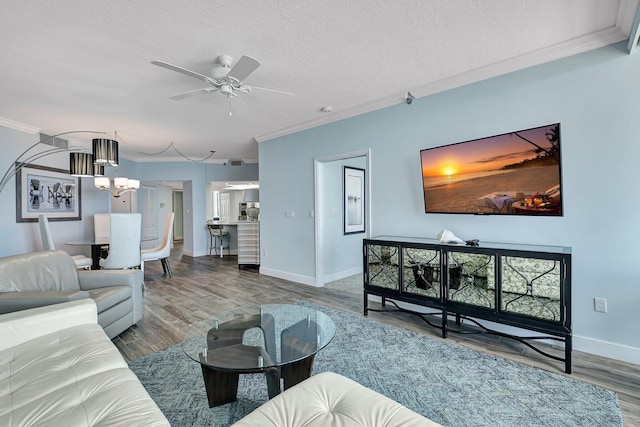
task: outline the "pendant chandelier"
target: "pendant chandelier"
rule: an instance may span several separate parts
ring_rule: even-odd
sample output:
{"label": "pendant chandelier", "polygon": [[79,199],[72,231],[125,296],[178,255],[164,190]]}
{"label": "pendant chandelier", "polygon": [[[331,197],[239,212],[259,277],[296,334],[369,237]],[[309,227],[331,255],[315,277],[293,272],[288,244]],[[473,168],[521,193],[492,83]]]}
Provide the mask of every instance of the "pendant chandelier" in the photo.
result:
{"label": "pendant chandelier", "polygon": [[[100,167],[104,168],[105,165],[116,168],[115,177],[113,180],[113,189],[111,189],[111,182],[109,178],[102,175],[94,175],[94,186],[100,190],[104,191],[108,191],[116,198],[120,197],[122,194],[139,189],[141,181],[124,177],[119,177],[117,170],[119,160],[118,141],[104,138],[96,138],[92,140],[93,146],[93,151],[92,158],[94,167]],[[115,136],[117,139],[117,131]]]}
{"label": "pendant chandelier", "polygon": [[[93,150],[92,154],[79,152],[70,153],[70,174],[74,176],[85,177],[94,177],[94,186],[101,191],[108,191],[116,198],[120,197],[122,194],[139,189],[141,181],[124,177],[119,177],[117,169],[119,161],[118,141],[105,138],[96,138],[92,140],[92,146]],[[111,181],[110,177],[104,176],[104,166],[111,166],[115,168],[115,178]]]}
{"label": "pendant chandelier", "polygon": [[122,194],[139,189],[140,185],[140,180],[129,179],[125,177],[118,177],[116,172],[116,176],[113,181],[113,189],[111,189],[111,182],[109,177],[94,177],[94,186],[100,190],[108,191],[116,198],[120,197]]}

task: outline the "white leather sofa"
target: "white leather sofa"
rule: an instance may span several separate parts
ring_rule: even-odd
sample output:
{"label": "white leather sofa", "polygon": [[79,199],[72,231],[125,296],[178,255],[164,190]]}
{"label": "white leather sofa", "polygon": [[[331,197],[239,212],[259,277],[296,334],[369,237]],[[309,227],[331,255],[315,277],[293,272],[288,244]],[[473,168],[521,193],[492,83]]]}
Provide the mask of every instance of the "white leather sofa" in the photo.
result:
{"label": "white leather sofa", "polygon": [[273,398],[231,426],[234,427],[329,427],[333,426],[346,427],[436,427],[441,425],[426,418],[390,399],[341,375],[330,372],[324,372],[313,376]]}
{"label": "white leather sofa", "polygon": [[151,398],[104,331],[97,323],[96,305],[90,298],[76,301],[52,305],[0,315],[0,426],[72,426],[76,427],[93,426],[142,426],[147,427],[170,426],[168,421]]}
{"label": "white leather sofa", "polygon": [[73,259],[65,251],[42,251],[11,256],[0,258],[0,314],[69,301],[90,298],[97,304],[98,314],[98,321],[110,338],[115,337],[140,320],[143,314],[143,297],[142,293],[143,279],[141,270],[77,270]]}

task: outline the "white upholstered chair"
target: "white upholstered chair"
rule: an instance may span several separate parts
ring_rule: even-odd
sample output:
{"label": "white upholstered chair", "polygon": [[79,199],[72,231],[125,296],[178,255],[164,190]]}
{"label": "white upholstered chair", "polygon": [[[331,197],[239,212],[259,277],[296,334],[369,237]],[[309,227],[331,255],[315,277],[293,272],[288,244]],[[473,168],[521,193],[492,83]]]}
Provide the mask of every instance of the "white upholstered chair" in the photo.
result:
{"label": "white upholstered chair", "polygon": [[134,268],[140,266],[140,259],[141,225],[141,213],[116,213],[110,215],[110,229],[109,252],[108,256],[100,261],[100,266],[104,269],[121,269]]}
{"label": "white upholstered chair", "polygon": [[110,218],[111,214],[107,213],[95,213],[94,216],[94,236],[97,241],[103,240],[108,242],[110,237]]}
{"label": "white upholstered chair", "polygon": [[[55,247],[50,230],[48,219],[45,215],[39,215],[38,218],[40,232],[42,243],[42,248],[46,251],[55,250]],[[92,264],[92,259],[83,255],[73,255],[72,258],[77,268],[87,269],[91,268]]]}
{"label": "white upholstered chair", "polygon": [[[110,232],[110,213],[95,213],[94,216],[94,235],[95,241],[100,241],[109,242]],[[108,245],[106,245],[101,248],[101,257],[106,258],[108,254]]]}
{"label": "white upholstered chair", "polygon": [[171,212],[167,214],[162,240],[158,246],[154,248],[143,250],[141,252],[141,269],[144,270],[144,261],[160,260],[163,268],[164,274],[172,278],[172,271],[170,267],[169,260],[171,245],[173,237],[173,231],[175,214]]}

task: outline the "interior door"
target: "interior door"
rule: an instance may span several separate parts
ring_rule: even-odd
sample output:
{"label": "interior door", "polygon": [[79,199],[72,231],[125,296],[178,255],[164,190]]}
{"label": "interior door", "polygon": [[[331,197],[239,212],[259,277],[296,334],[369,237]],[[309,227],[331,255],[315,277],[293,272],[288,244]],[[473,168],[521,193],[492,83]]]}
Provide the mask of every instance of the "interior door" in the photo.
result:
{"label": "interior door", "polygon": [[228,193],[220,193],[220,220],[223,222],[229,222],[230,220],[230,194]]}
{"label": "interior door", "polygon": [[[142,185],[139,191],[140,206],[142,217],[142,235],[143,239],[146,237],[158,237],[157,230],[157,224],[156,201],[157,196],[155,187],[147,186]],[[160,242],[157,240],[152,240],[150,241],[142,242],[141,246],[143,250],[154,247]]]}
{"label": "interior door", "polygon": [[184,236],[183,217],[183,191],[173,191],[173,211],[175,214],[174,229],[174,233],[173,240],[183,240]]}

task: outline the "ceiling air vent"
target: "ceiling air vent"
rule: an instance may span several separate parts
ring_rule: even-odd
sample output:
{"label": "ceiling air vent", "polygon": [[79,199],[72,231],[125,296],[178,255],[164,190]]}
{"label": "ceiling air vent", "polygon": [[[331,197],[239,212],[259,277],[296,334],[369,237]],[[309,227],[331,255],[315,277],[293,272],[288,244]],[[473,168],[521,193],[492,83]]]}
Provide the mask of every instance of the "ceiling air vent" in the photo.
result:
{"label": "ceiling air vent", "polygon": [[40,136],[40,141],[44,144],[50,145],[59,148],[68,149],[68,141],[60,138],[52,138],[50,137],[52,136],[41,133]]}
{"label": "ceiling air vent", "polygon": [[241,159],[228,159],[230,160],[226,163],[229,165],[234,166],[241,166],[243,162],[242,161]]}

